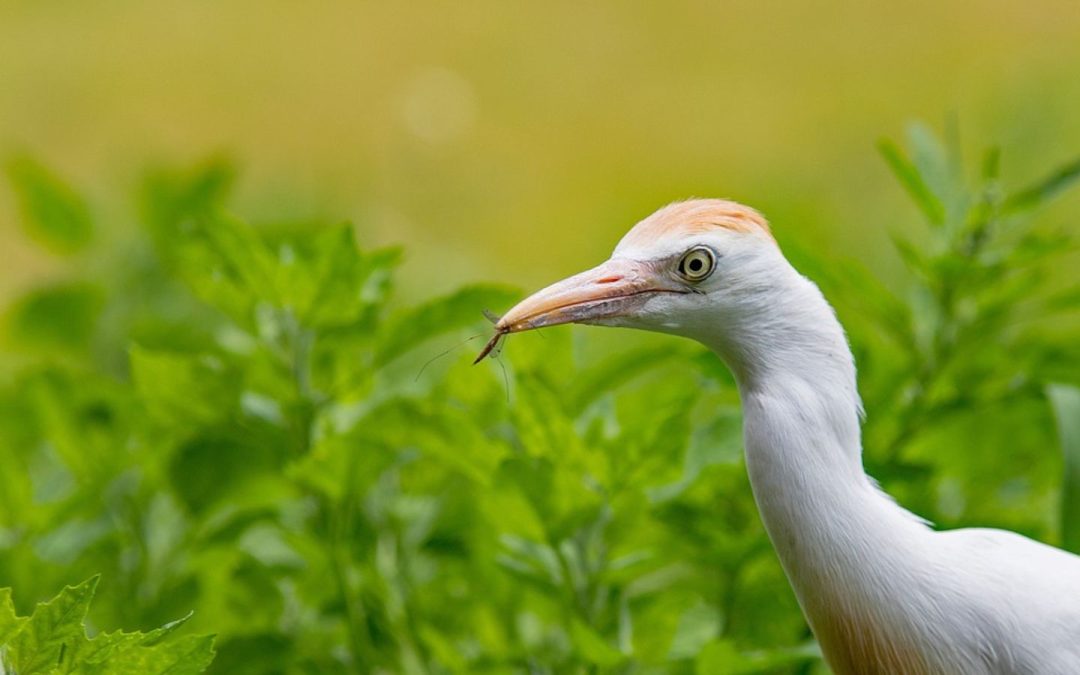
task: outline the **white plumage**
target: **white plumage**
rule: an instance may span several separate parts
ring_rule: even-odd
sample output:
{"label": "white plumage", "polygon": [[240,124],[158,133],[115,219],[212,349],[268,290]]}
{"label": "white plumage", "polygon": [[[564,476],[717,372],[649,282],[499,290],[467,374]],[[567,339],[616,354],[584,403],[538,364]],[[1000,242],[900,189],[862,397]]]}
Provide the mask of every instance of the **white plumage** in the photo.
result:
{"label": "white plumage", "polygon": [[816,286],[786,262],[763,219],[752,209],[723,200],[696,200],[667,206],[635,226],[619,244],[610,260],[596,268],[550,286],[519,303],[497,324],[498,335],[567,322],[622,326],[676,334],[697,340],[715,351],[735,374],[743,404],[746,464],[761,517],[829,665],[838,673],[937,675],[1025,674],[1080,674],[1080,557],[1005,531],[978,529],[938,532],[886,496],[864,472],[861,464],[860,407],[852,356],[840,323]]}

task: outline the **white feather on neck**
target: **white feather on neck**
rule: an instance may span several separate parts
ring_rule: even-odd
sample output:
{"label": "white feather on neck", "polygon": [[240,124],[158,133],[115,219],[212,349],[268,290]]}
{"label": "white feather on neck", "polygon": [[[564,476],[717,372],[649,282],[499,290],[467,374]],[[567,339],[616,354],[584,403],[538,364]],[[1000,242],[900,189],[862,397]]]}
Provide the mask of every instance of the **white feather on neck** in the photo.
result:
{"label": "white feather on neck", "polygon": [[[860,422],[862,413],[853,358],[841,326],[817,287],[784,262],[780,281],[768,289],[740,290],[747,303],[761,303],[760,311],[725,312],[723,330],[711,329],[712,347],[726,361],[736,376],[743,404],[746,465],[759,511],[786,573],[826,653],[855,648],[865,654],[832,654],[830,662],[844,670],[903,666],[909,672],[937,672],[934,663],[917,647],[933,637],[919,634],[923,609],[918,602],[905,603],[905,596],[932,581],[924,577],[932,568],[922,554],[929,531],[922,520],[895,504],[862,469]],[[863,632],[868,643],[860,646],[852,631]],[[875,659],[879,664],[849,663],[861,659]]]}

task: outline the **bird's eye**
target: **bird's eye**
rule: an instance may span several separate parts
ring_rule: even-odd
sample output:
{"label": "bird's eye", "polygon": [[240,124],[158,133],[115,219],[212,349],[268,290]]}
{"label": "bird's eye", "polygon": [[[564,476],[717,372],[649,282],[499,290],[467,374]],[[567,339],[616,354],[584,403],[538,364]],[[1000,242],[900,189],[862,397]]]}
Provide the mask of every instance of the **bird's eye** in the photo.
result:
{"label": "bird's eye", "polygon": [[697,247],[687,252],[681,259],[678,265],[678,273],[689,281],[701,281],[710,275],[715,266],[715,254],[707,247]]}

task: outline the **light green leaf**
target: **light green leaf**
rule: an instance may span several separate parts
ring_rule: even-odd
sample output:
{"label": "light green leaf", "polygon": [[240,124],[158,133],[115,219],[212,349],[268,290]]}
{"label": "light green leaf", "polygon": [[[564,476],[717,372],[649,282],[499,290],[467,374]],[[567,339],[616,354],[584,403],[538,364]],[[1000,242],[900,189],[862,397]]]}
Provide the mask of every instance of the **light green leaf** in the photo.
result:
{"label": "light green leaf", "polygon": [[93,227],[89,210],[83,200],[77,192],[49,169],[35,160],[25,156],[13,159],[8,165],[8,175],[16,192],[23,217],[24,226],[29,235],[44,246],[56,253],[69,254],[83,250],[92,241]]}
{"label": "light green leaf", "polygon": [[171,267],[197,297],[227,315],[242,326],[251,329],[254,325],[254,308],[261,302],[273,306],[278,306],[274,274],[275,261],[265,243],[252,227],[236,218],[223,214],[213,214],[185,220],[172,232],[164,254]]}
{"label": "light green leaf", "polygon": [[939,226],[944,224],[945,214],[945,209],[941,201],[928,185],[916,167],[903,153],[898,146],[890,141],[882,140],[878,146],[880,152],[894,174],[930,223]]}
{"label": "light green leaf", "polygon": [[104,663],[103,674],[116,675],[124,674],[137,675],[196,675],[203,672],[213,660],[215,653],[214,646],[215,636],[210,635],[202,636],[195,635],[181,637],[167,642],[148,647],[136,646],[118,651]]}
{"label": "light green leaf", "polygon": [[64,673],[83,673],[94,670],[91,666],[109,664],[113,657],[127,650],[142,646],[151,646],[160,642],[190,619],[193,613],[146,633],[117,631],[100,633],[90,640],[85,635],[75,641],[65,652],[63,659],[66,667]]}
{"label": "light green leaf", "polygon": [[19,632],[29,619],[23,617],[17,617],[15,611],[11,597],[11,588],[0,588],[0,651]]}
{"label": "light green leaf", "polygon": [[45,603],[39,603],[29,621],[10,643],[8,658],[15,672],[21,675],[46,672],[57,665],[64,647],[84,636],[83,622],[94,594],[99,578],[95,576],[79,585],[66,587],[53,599]]}
{"label": "light green leaf", "polygon": [[947,205],[955,191],[953,169],[948,152],[931,129],[921,122],[913,122],[907,126],[906,134],[912,160],[922,181],[940,202]]}
{"label": "light green leaf", "polygon": [[1080,553],[1080,388],[1063,384],[1052,384],[1047,387],[1047,394],[1057,422],[1058,432],[1064,458],[1064,474],[1062,486],[1061,525],[1062,547],[1076,553]]}
{"label": "light green leaf", "polygon": [[274,274],[276,303],[293,313],[306,326],[320,328],[351,325],[360,319],[367,308],[382,301],[388,273],[400,258],[400,249],[392,248],[363,253],[357,247],[352,226],[341,224],[320,229],[313,233],[307,231],[281,239],[272,246],[275,253]]}

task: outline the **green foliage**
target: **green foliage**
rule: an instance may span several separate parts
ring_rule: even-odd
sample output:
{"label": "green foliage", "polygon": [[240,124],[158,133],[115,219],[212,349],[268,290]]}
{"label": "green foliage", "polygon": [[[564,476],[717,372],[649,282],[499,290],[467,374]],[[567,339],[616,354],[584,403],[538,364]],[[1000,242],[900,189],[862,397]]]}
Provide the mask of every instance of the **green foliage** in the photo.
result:
{"label": "green foliage", "polygon": [[29,235],[44,246],[57,253],[68,254],[81,251],[92,241],[93,227],[88,207],[78,193],[46,167],[29,157],[18,157],[7,163],[8,175],[15,190],[22,211],[24,228]]}
{"label": "green foliage", "polygon": [[[19,358],[0,399],[0,577],[26,598],[44,598],[76,573],[109,579],[87,616],[91,582],[65,591],[36,621],[16,618],[10,592],[0,591],[0,637],[10,644],[6,663],[72,664],[74,658],[128,672],[164,671],[169,660],[195,672],[208,664],[209,638],[165,636],[177,623],[147,634],[101,633],[88,641],[79,625],[155,625],[195,610],[184,629],[219,635],[210,672],[809,673],[824,668],[758,519],[742,465],[738,396],[729,373],[703,348],[661,337],[631,349],[591,350],[595,334],[565,328],[514,337],[500,359],[471,367],[470,339],[491,331],[480,310],[510,306],[519,293],[499,286],[471,285],[406,308],[393,294],[398,249],[358,249],[351,226],[258,227],[227,214],[233,168],[217,158],[191,168],[153,170],[142,182],[135,205],[145,229],[120,252],[96,252],[94,281],[76,276],[26,296],[9,313],[6,338]],[[867,408],[867,464],[905,504],[942,525],[999,524],[1054,542],[1076,536],[1074,470],[1059,530],[1060,461],[1045,384],[1067,383],[1050,389],[1070,463],[1075,458],[1070,389],[1080,382],[1078,291],[1052,272],[1070,240],[1027,219],[1077,175],[1070,167],[1011,194],[1000,186],[997,152],[988,153],[977,176],[964,176],[954,133],[944,146],[925,128],[915,127],[906,148],[883,143],[886,159],[927,220],[926,233],[895,238],[911,277],[904,294],[893,292],[865,269],[833,261],[816,274],[850,330]],[[85,203],[49,179],[66,204]],[[73,664],[67,672],[100,672]]]}
{"label": "green foliage", "polygon": [[193,636],[173,637],[169,635],[186,622],[191,615],[145,633],[114,631],[89,637],[83,625],[99,580],[94,577],[75,586],[65,587],[54,599],[38,604],[30,617],[17,617],[11,602],[11,589],[0,589],[0,671],[21,675],[49,674],[58,675],[78,673],[84,675],[106,675],[126,673],[138,673],[166,675],[194,674],[203,672],[214,657],[213,636]]}
{"label": "green foliage", "polygon": [[1061,534],[1062,546],[1068,550],[1080,553],[1080,387],[1052,383],[1046,390],[1056,418],[1064,457],[1064,477],[1062,485]]}

